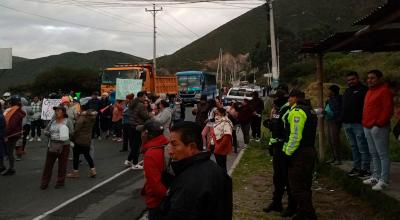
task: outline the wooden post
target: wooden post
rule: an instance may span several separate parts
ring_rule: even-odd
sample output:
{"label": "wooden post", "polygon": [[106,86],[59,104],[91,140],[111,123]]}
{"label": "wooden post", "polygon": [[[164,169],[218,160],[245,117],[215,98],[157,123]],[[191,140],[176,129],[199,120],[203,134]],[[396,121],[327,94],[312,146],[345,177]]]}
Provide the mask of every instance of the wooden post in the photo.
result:
{"label": "wooden post", "polygon": [[[317,59],[317,68],[316,72],[317,76],[317,91],[318,95],[317,104],[319,109],[323,109],[324,105],[323,98],[323,54],[319,53]],[[321,114],[318,118],[318,122],[319,152],[319,161],[321,162],[325,161],[325,151],[326,153],[324,138],[325,137],[324,132],[324,119]]]}

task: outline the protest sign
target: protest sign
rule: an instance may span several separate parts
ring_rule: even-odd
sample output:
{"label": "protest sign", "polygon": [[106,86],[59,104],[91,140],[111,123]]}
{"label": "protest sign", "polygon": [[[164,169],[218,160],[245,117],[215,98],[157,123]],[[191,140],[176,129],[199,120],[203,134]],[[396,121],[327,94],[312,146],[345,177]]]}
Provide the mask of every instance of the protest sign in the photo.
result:
{"label": "protest sign", "polygon": [[54,112],[53,107],[58,106],[60,104],[61,100],[59,99],[43,99],[42,105],[42,109],[41,118],[43,120],[51,120],[53,118],[54,114]]}
{"label": "protest sign", "polygon": [[138,92],[142,90],[142,80],[138,79],[121,79],[117,78],[116,83],[116,99],[119,100],[125,100],[126,96],[127,95],[132,93],[136,95]]}

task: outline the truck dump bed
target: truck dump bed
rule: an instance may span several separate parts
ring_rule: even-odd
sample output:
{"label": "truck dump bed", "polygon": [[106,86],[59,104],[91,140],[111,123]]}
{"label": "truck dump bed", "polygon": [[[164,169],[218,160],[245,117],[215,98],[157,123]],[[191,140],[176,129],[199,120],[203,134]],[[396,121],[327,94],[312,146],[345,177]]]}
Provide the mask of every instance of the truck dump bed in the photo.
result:
{"label": "truck dump bed", "polygon": [[157,95],[164,94],[177,94],[178,92],[178,86],[176,77],[172,76],[156,76],[155,79],[155,92]]}

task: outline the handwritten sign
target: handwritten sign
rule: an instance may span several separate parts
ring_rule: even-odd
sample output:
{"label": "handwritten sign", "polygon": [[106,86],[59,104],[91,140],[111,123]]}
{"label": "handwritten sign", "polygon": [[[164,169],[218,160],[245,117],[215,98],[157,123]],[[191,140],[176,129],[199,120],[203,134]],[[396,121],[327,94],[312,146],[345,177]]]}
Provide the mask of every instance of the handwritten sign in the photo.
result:
{"label": "handwritten sign", "polygon": [[142,80],[134,79],[121,79],[117,78],[116,83],[116,99],[119,100],[125,100],[126,96],[127,95],[132,93],[136,95],[138,92],[142,90]]}
{"label": "handwritten sign", "polygon": [[53,118],[54,114],[54,112],[53,107],[57,106],[60,104],[61,100],[59,99],[43,99],[42,106],[41,119],[44,120],[50,120]]}

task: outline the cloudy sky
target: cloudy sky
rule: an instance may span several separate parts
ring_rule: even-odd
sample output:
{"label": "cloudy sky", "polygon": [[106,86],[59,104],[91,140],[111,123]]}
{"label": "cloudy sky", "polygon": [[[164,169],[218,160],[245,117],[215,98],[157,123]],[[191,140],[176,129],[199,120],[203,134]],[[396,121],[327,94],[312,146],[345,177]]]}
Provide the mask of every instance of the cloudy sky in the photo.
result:
{"label": "cloudy sky", "polygon": [[[123,0],[1,0],[0,5],[0,48],[13,47],[13,55],[29,58],[36,58],[70,51],[87,52],[104,49],[124,52],[146,58],[152,58],[152,34],[153,22],[152,15],[144,9],[151,9],[153,1]],[[157,14],[158,37],[157,43],[158,47],[157,56],[170,54],[236,17],[264,3],[260,0],[234,0],[208,3],[197,3],[157,2],[157,8],[162,6],[164,10]]]}

